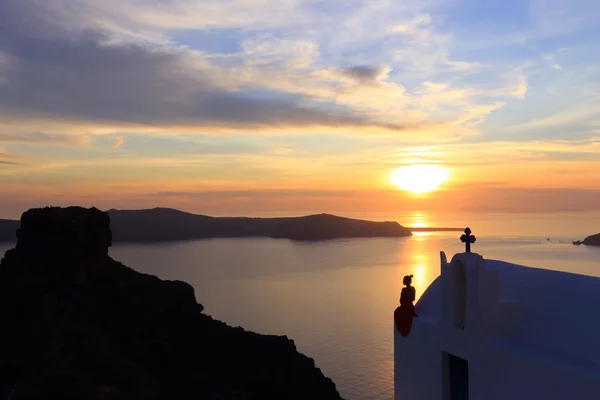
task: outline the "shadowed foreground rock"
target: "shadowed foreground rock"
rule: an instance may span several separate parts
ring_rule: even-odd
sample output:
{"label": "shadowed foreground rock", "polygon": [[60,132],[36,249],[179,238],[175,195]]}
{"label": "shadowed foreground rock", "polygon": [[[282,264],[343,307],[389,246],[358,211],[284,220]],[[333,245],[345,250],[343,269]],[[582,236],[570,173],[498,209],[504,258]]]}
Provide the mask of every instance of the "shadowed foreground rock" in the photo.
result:
{"label": "shadowed foreground rock", "polygon": [[160,280],[156,277],[138,273],[107,256],[111,240],[109,215],[96,209],[70,208],[32,209],[22,215],[16,248],[8,251],[0,264],[0,399],[13,392],[14,399],[341,399],[333,382],[324,376],[311,359],[297,352],[294,343],[286,337],[261,335],[228,326],[202,313],[203,307],[196,302],[193,288],[184,282]]}

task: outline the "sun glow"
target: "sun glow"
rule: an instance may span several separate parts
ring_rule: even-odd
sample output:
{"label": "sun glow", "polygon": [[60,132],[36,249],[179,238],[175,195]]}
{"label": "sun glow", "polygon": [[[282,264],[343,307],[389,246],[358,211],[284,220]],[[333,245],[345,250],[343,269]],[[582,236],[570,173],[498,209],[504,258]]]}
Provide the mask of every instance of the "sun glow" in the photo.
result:
{"label": "sun glow", "polygon": [[449,170],[443,166],[428,164],[416,164],[403,167],[393,170],[390,176],[390,182],[402,190],[408,191],[417,194],[421,194],[437,190],[440,185],[447,181],[449,174]]}

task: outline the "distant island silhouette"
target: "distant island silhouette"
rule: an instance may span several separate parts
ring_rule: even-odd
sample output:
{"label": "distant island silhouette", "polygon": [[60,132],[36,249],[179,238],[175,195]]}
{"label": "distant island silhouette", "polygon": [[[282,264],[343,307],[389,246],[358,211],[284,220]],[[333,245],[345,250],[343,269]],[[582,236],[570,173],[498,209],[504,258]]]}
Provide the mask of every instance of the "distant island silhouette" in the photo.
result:
{"label": "distant island silhouette", "polygon": [[600,246],[600,233],[594,235],[592,235],[585,238],[581,243],[585,245],[592,246]]}
{"label": "distant island silhouette", "polygon": [[[229,326],[210,317],[196,300],[194,289],[186,282],[161,280],[155,276],[139,273],[112,259],[107,253],[112,241],[109,214],[93,208],[70,207],[33,209],[23,213],[17,232],[18,240],[15,248],[7,251],[0,262],[0,381],[0,399],[135,399],[158,400],[185,399],[226,399],[303,400],[308,399],[341,400],[334,383],[315,366],[314,360],[298,352],[293,341],[285,336],[264,335]],[[147,216],[148,212],[141,212],[136,217]]]}
{"label": "distant island silhouette", "polygon": [[[219,238],[264,237],[306,241],[316,241],[346,238],[392,237],[404,237],[412,235],[412,231],[396,222],[378,222],[347,218],[328,214],[320,214],[297,217],[263,218],[237,217],[214,217],[190,213],[168,208],[155,208],[142,210],[121,210],[111,209],[106,212],[110,216],[113,242],[155,242]],[[15,233],[20,224],[17,220],[0,220],[0,241],[16,241]],[[416,231],[433,231],[437,228],[412,228]],[[436,230],[454,230],[454,228],[442,228]]]}

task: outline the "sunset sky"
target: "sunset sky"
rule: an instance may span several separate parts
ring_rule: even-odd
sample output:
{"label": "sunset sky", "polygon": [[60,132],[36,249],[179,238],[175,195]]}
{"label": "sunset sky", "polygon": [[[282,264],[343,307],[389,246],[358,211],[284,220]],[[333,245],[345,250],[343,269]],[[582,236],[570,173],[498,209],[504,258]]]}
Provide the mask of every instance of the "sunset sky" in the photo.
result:
{"label": "sunset sky", "polygon": [[[330,212],[340,214],[418,210],[550,211],[570,209],[600,210],[600,1],[594,0],[71,0],[0,0],[0,218],[17,218],[29,207],[52,205],[81,205],[102,208],[147,208],[161,206],[214,215]],[[411,164],[435,164],[448,168],[448,178],[437,191],[421,194],[408,193],[391,184],[394,169]]]}

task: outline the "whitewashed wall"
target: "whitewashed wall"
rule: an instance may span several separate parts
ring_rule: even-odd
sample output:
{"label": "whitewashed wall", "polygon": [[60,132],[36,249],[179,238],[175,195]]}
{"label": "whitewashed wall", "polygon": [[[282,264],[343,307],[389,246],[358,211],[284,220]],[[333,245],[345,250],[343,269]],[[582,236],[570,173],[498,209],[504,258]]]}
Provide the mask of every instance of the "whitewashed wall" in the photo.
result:
{"label": "whitewashed wall", "polygon": [[[402,337],[394,326],[395,400],[452,400],[450,396],[447,366],[443,356],[445,352],[467,360],[469,364],[469,400],[535,400],[539,399],[552,400],[600,400],[600,371],[596,365],[587,365],[575,359],[560,358],[518,345],[506,339],[518,318],[520,310],[518,301],[500,298],[498,284],[498,271],[487,267],[482,257],[474,253],[457,254],[449,265],[443,252],[441,258],[441,275],[423,295],[417,304],[417,312],[421,316],[414,319],[412,330],[408,337]],[[465,269],[466,282],[466,309],[461,312],[460,275],[461,262]],[[463,314],[465,326],[464,330],[460,329]],[[557,329],[569,329],[560,327],[557,320]],[[572,336],[576,341],[577,331]]]}

